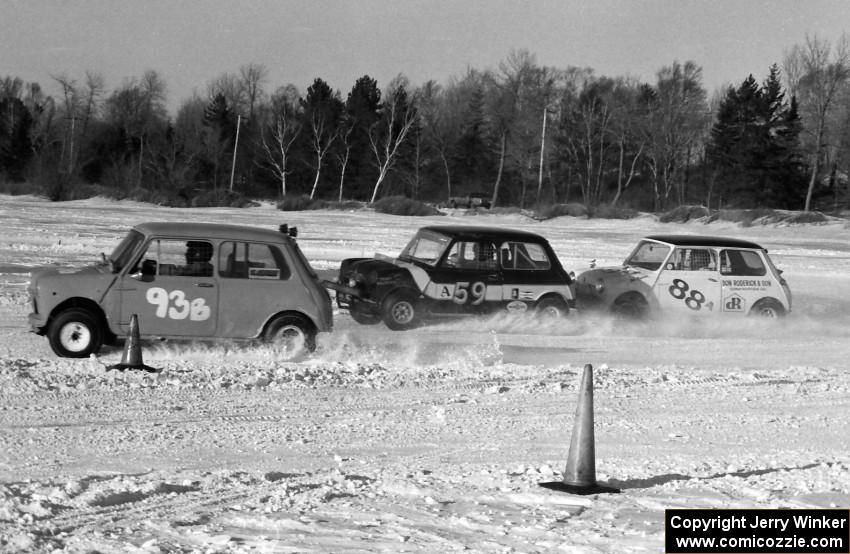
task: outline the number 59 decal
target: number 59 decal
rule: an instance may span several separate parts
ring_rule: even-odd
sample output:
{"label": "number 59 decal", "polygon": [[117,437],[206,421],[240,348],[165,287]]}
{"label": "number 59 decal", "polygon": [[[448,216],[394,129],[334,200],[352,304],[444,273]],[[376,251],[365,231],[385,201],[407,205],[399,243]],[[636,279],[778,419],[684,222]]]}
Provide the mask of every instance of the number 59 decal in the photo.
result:
{"label": "number 59 decal", "polygon": [[192,321],[203,321],[209,319],[211,310],[209,306],[205,304],[205,298],[198,298],[191,300],[186,299],[185,293],[181,290],[172,290],[170,293],[164,289],[159,287],[151,287],[146,294],[146,300],[157,307],[155,315],[160,318],[167,318],[179,320],[188,319]]}
{"label": "number 59 decal", "polygon": [[454,294],[452,301],[458,304],[465,304],[468,302],[472,305],[479,305],[485,300],[486,292],[486,284],[479,281],[471,284],[468,282],[458,282],[456,285]]}

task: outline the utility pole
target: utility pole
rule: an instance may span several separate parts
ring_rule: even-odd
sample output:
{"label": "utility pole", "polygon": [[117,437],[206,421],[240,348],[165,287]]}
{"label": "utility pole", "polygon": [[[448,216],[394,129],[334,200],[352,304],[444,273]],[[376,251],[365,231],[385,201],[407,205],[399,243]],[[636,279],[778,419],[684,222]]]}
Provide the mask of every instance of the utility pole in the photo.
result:
{"label": "utility pole", "polygon": [[538,186],[537,193],[537,204],[539,207],[542,188],[545,141],[546,125],[547,121],[548,107],[544,105],[543,114],[543,122],[542,127],[541,142],[539,166]]}
{"label": "utility pole", "polygon": [[234,176],[235,172],[235,168],[239,137],[241,122],[241,115],[238,115],[237,120],[237,126],[233,155],[231,174],[229,190],[233,193]]}

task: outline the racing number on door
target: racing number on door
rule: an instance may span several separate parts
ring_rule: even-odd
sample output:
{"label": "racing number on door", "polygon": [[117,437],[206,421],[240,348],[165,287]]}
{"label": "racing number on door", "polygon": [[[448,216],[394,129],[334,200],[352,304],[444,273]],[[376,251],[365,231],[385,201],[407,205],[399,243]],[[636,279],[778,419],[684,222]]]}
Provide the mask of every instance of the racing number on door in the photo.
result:
{"label": "racing number on door", "polygon": [[485,300],[486,292],[486,284],[480,281],[474,283],[470,286],[470,282],[460,282],[456,283],[454,296],[451,300],[457,304],[465,304],[468,302],[472,305],[479,305]]}
{"label": "racing number on door", "polygon": [[668,291],[672,297],[678,300],[683,300],[687,307],[693,310],[700,310],[706,299],[703,293],[697,290],[691,290],[687,282],[680,279],[674,279],[672,285],[668,287]]}
{"label": "racing number on door", "polygon": [[159,287],[151,287],[146,294],[146,300],[157,307],[155,315],[160,318],[167,318],[180,320],[188,318],[193,321],[203,321],[209,319],[210,315],[210,308],[202,297],[191,300],[186,299],[185,293],[181,290],[173,290],[170,293],[164,289]]}

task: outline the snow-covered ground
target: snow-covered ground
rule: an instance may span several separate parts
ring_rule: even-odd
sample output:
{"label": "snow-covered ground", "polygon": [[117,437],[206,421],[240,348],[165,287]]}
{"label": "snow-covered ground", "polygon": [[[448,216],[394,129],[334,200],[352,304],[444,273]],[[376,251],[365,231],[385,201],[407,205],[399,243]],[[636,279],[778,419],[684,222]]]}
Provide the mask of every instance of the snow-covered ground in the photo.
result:
{"label": "snow-covered ground", "polygon": [[[246,209],[173,209],[99,199],[55,204],[37,198],[0,196],[0,551],[58,552],[662,552],[665,508],[850,507],[850,230],[844,222],[793,227],[684,224],[660,224],[649,216],[629,221],[589,220],[566,217],[540,223],[520,215],[453,215],[429,218],[392,217],[368,212],[280,212],[269,206]],[[279,361],[270,349],[230,344],[146,344],[143,361],[163,370],[158,374],[104,370],[121,358],[121,348],[106,348],[97,359],[71,360],[54,357],[45,339],[27,332],[25,286],[30,268],[50,264],[82,266],[109,252],[132,224],[151,220],[224,222],[275,227],[284,221],[299,227],[301,246],[316,268],[333,273],[344,256],[397,253],[418,226],[433,223],[495,224],[538,232],[550,240],[566,268],[581,272],[593,258],[600,265],[620,263],[640,236],[659,232],[713,234],[751,239],[767,247],[794,292],[794,312],[782,321],[738,319],[667,322],[626,326],[603,317],[573,313],[567,321],[546,325],[518,317],[442,323],[403,333],[356,325],[345,313],[335,313],[335,332],[320,336],[317,352],[299,364]],[[623,489],[617,495],[573,496],[544,489],[537,484],[562,478],[574,418],[581,368],[594,365],[597,479]]]}

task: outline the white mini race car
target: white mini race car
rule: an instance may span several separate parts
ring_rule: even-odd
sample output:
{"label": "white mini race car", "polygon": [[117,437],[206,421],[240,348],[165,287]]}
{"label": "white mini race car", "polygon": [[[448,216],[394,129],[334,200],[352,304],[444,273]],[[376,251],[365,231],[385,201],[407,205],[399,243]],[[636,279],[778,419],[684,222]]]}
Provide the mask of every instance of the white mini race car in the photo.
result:
{"label": "white mini race car", "polygon": [[679,312],[698,314],[755,315],[775,318],[783,316],[791,311],[791,292],[785,280],[770,258],[766,249],[752,242],[721,237],[681,235],[657,235],[643,238],[620,267],[593,268],[579,275],[576,282],[577,309],[599,309],[620,315],[638,318],[657,312]]}

